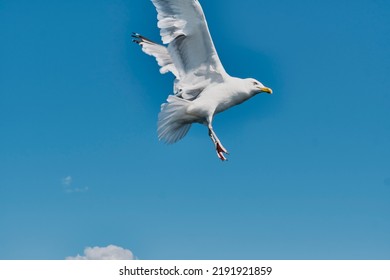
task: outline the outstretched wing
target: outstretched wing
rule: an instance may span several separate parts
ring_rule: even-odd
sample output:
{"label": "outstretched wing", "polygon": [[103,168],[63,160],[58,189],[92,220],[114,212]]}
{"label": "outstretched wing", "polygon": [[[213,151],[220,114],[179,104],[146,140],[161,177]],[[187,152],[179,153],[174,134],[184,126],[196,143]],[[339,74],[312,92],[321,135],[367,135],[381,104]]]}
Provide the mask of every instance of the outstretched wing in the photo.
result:
{"label": "outstretched wing", "polygon": [[[227,75],[221,63],[213,43],[203,11],[201,6],[197,0],[151,0],[158,11],[158,25],[163,43],[168,45],[167,49],[173,63],[179,75],[176,87],[183,90],[182,96],[187,99],[194,98],[206,85],[216,81],[223,81]],[[187,92],[185,88],[189,89]]]}
{"label": "outstretched wing", "polygon": [[160,74],[164,74],[168,72],[172,72],[177,78],[179,78],[179,74],[174,65],[170,55],[166,47],[154,42],[151,40],[137,33],[132,33],[133,41],[138,44],[142,47],[142,51],[149,55],[154,56],[157,62],[160,67]]}

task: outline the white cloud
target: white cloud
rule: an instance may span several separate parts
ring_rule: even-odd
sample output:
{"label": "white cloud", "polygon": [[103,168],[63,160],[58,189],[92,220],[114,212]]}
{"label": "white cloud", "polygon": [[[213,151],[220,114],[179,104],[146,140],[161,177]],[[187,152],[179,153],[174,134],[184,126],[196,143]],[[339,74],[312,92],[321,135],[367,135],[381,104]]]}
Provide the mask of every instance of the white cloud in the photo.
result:
{"label": "white cloud", "polygon": [[62,184],[66,193],[84,192],[85,192],[89,190],[88,186],[80,188],[78,187],[73,187],[73,180],[72,176],[68,176],[61,179],[62,183]]}
{"label": "white cloud", "polygon": [[113,245],[109,245],[106,247],[89,247],[85,248],[84,253],[84,255],[78,255],[74,257],[68,257],[65,259],[70,260],[133,260],[136,258],[135,257],[131,251],[118,246]]}
{"label": "white cloud", "polygon": [[62,179],[62,183],[64,186],[68,186],[72,184],[72,177],[70,176],[68,176]]}

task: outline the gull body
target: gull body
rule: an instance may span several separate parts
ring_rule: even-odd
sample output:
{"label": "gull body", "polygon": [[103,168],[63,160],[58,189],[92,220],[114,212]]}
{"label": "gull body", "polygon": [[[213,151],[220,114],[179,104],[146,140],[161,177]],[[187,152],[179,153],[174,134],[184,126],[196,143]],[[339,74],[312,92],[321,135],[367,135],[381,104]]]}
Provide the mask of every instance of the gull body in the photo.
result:
{"label": "gull body", "polygon": [[[200,106],[208,108],[212,111],[209,113],[216,114],[222,112],[232,107],[240,104],[252,97],[261,91],[264,87],[259,82],[252,79],[242,79],[234,77],[228,77],[224,83],[213,84],[206,88],[193,103],[193,106]],[[262,89],[256,87],[256,84],[260,86]]]}
{"label": "gull body", "polygon": [[154,42],[137,33],[133,34],[134,42],[139,44],[144,52],[155,57],[162,73],[170,72],[174,74],[176,78],[174,83],[173,94],[168,96],[167,103],[162,104],[158,119],[158,135],[159,139],[168,143],[175,143],[186,135],[192,123],[200,123],[207,126],[209,135],[214,144],[218,156],[222,161],[226,160],[225,154],[228,153],[214,131],[212,124],[214,115],[224,111],[243,102],[260,93],[265,92],[271,94],[272,90],[253,78],[242,79],[228,75],[221,64],[210,35],[202,8],[197,0],[151,0],[158,12],[158,24],[163,43],[168,44],[167,47]]}

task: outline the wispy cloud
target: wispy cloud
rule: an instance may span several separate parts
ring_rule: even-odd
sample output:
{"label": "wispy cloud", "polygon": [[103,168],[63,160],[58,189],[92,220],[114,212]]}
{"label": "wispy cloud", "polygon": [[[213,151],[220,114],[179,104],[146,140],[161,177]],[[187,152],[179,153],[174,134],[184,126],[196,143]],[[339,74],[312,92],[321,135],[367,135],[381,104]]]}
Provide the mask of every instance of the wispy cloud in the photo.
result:
{"label": "wispy cloud", "polygon": [[88,247],[84,249],[84,255],[79,255],[72,257],[72,256],[65,258],[68,260],[133,260],[136,258],[135,257],[131,251],[118,246],[113,245],[109,245],[106,247]]}
{"label": "wispy cloud", "polygon": [[72,177],[70,176],[68,176],[62,179],[62,183],[64,186],[68,186],[72,184]]}
{"label": "wispy cloud", "polygon": [[65,192],[68,193],[70,193],[85,192],[89,190],[89,187],[85,186],[86,187],[74,187],[73,184],[73,180],[72,176],[68,175],[70,176],[63,177],[61,181]]}

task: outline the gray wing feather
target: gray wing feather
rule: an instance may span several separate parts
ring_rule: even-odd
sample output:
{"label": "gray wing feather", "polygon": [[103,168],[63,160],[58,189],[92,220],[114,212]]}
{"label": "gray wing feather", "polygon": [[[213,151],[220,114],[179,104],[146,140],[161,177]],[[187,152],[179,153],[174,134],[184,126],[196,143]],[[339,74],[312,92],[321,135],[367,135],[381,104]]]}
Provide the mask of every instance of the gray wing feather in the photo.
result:
{"label": "gray wing feather", "polygon": [[178,79],[179,74],[166,47],[157,43],[156,43],[149,39],[137,33],[133,33],[132,37],[134,38],[133,41],[138,44],[142,47],[142,51],[149,55],[154,56],[158,64],[161,68],[159,73],[164,74],[168,72],[172,72]]}
{"label": "gray wing feather", "polygon": [[[179,74],[179,80],[176,84],[176,87],[183,90],[182,95],[184,98],[189,99],[196,97],[203,89],[205,84],[208,84],[214,81],[222,81],[227,75],[221,63],[213,43],[202,8],[197,0],[151,0],[158,13],[158,25],[163,43],[168,45],[168,52]],[[191,85],[191,91],[185,92],[185,88]],[[192,88],[198,84],[198,91]]]}

